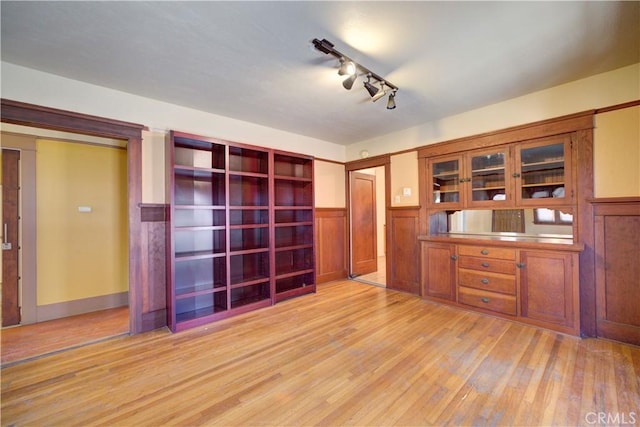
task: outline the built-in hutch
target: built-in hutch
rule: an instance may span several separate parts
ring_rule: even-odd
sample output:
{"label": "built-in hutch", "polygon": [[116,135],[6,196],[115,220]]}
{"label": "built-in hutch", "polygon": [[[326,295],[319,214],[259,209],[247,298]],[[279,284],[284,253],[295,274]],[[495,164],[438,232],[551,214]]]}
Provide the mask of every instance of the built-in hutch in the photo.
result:
{"label": "built-in hutch", "polygon": [[172,131],[167,139],[169,221],[167,241],[167,303],[168,325],[174,332],[244,312],[268,306],[284,299],[315,291],[313,180],[313,158],[306,156]]}
{"label": "built-in hutch", "polygon": [[579,206],[584,197],[591,197],[592,185],[587,183],[589,171],[578,171],[578,163],[585,162],[592,149],[592,114],[583,114],[424,147],[419,149],[423,228],[419,237],[421,252],[421,294],[425,298],[577,335],[580,331],[579,261],[584,245],[580,238]]}

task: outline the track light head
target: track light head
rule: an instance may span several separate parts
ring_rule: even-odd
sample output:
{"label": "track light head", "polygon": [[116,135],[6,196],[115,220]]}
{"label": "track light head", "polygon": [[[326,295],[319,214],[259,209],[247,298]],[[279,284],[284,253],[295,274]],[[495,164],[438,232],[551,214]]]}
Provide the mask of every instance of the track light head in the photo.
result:
{"label": "track light head", "polygon": [[354,75],[356,72],[356,65],[351,61],[346,60],[342,57],[340,61],[341,64],[338,73],[340,75]]}
{"label": "track light head", "polygon": [[385,96],[386,92],[384,87],[386,82],[382,81],[380,83],[380,88],[377,92],[377,93],[371,96],[372,103],[373,102],[375,102]]}
{"label": "track light head", "polygon": [[387,104],[387,107],[385,107],[389,110],[395,109],[396,107],[395,99],[396,91],[395,89],[394,91],[390,93]]}
{"label": "track light head", "polygon": [[346,79],[343,82],[343,87],[348,90],[350,90],[352,87],[354,83],[357,78],[357,74],[354,73],[354,74],[350,76]]}
{"label": "track light head", "polygon": [[367,75],[367,80],[368,81],[364,82],[364,86],[372,98],[378,93],[379,89],[370,83],[371,75]]}

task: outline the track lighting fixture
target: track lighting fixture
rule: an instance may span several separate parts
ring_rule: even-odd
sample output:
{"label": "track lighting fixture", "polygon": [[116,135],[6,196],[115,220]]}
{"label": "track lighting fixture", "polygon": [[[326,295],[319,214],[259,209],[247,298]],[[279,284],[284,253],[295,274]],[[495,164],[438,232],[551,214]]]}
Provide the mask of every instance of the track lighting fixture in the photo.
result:
{"label": "track lighting fixture", "polygon": [[379,92],[379,91],[380,90],[370,83],[371,76],[369,73],[367,76],[367,80],[364,84],[364,86],[372,98]]}
{"label": "track lighting fixture", "polygon": [[348,78],[343,81],[343,87],[348,90],[349,90],[352,88],[353,84],[357,78],[357,74],[353,73],[355,74],[349,76]]}
{"label": "track lighting fixture", "polygon": [[339,75],[355,75],[357,70],[355,65],[352,61],[348,61],[343,58],[340,60],[341,64],[341,65],[338,72]]}
{"label": "track lighting fixture", "polygon": [[[342,83],[345,89],[350,90],[359,74],[366,75],[367,80],[364,84],[365,89],[367,90],[373,102],[385,96],[388,91],[391,91],[387,105],[387,109],[396,109],[395,98],[398,87],[389,82],[335,49],[334,44],[325,39],[320,40],[316,38],[312,42],[316,49],[326,54],[329,54],[339,59],[340,63],[338,74],[348,76]],[[371,79],[376,80],[379,84],[379,88],[372,83]]]}
{"label": "track lighting fixture", "polygon": [[386,109],[387,108],[389,110],[395,109],[396,108],[395,99],[396,90],[394,90],[389,96]]}

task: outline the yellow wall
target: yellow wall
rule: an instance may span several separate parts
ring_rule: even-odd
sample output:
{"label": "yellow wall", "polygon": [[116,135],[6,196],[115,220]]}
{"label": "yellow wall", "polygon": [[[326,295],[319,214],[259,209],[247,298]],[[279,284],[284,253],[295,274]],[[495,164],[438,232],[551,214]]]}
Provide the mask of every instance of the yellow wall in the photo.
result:
{"label": "yellow wall", "polygon": [[[36,183],[38,240],[37,245],[37,275],[38,279],[37,304],[44,305],[128,291],[127,160],[126,151],[122,149],[93,145],[44,140],[37,140]],[[79,213],[79,206],[91,207],[91,213]]]}
{"label": "yellow wall", "polygon": [[594,197],[619,197],[640,196],[640,105],[636,107],[612,111],[596,115],[594,134]]}

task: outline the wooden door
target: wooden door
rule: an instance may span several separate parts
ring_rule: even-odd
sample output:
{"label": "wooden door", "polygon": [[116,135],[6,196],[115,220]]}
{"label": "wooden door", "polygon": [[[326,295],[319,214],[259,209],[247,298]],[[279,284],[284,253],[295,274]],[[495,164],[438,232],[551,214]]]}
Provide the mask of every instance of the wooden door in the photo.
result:
{"label": "wooden door", "polygon": [[451,301],[455,301],[456,297],[455,286],[456,288],[456,262],[457,258],[456,253],[456,246],[452,244],[442,243],[422,242],[421,247],[422,266],[421,279],[422,297],[431,297]]}
{"label": "wooden door", "polygon": [[520,270],[521,296],[521,315],[533,323],[576,335],[579,331],[578,280],[578,254],[559,252],[527,250],[520,252],[520,261],[517,265]]}
{"label": "wooden door", "polygon": [[351,275],[358,275],[367,274],[377,271],[376,200],[376,183],[375,176],[357,172],[351,172],[350,177],[351,199]]}
{"label": "wooden door", "polygon": [[596,261],[596,324],[597,336],[640,345],[640,314],[637,298],[640,287],[640,265],[638,261],[640,250],[640,203],[606,203],[596,206],[595,227]]}
{"label": "wooden door", "polygon": [[20,324],[19,287],[18,265],[19,259],[18,234],[19,220],[19,168],[20,152],[15,150],[2,149],[2,172],[3,202],[2,235],[2,272],[3,276],[2,283],[2,327]]}

